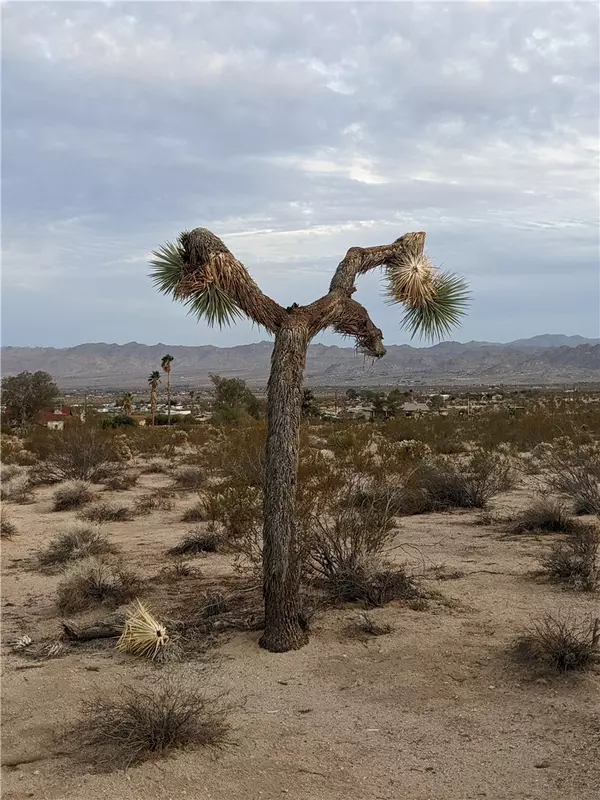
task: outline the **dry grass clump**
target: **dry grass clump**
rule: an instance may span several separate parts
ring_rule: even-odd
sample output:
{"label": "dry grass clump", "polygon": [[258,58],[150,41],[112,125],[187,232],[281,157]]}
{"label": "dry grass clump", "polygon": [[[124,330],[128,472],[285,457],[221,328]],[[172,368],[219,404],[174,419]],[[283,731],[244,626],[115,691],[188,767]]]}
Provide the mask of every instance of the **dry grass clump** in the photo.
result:
{"label": "dry grass clump", "polygon": [[102,481],[106,487],[108,489],[116,491],[125,491],[131,489],[137,483],[140,473],[136,471],[117,471],[109,477]]}
{"label": "dry grass clump", "polygon": [[53,511],[63,511],[78,508],[88,503],[94,498],[94,494],[91,489],[89,483],[82,481],[70,481],[55,491],[53,498]]}
{"label": "dry grass clump", "polygon": [[539,500],[518,514],[511,526],[511,532],[516,533],[542,532],[547,533],[573,533],[577,528],[577,521],[572,519],[569,513],[563,504],[551,498],[540,498]]}
{"label": "dry grass clump", "polygon": [[138,599],[136,606],[126,617],[123,631],[116,645],[117,649],[123,652],[139,657],[154,659],[164,652],[170,640],[165,626],[154,618]]}
{"label": "dry grass clump", "polygon": [[226,613],[231,610],[229,601],[226,595],[219,591],[215,590],[203,594],[202,611],[204,617],[211,617]]}
{"label": "dry grass clump", "polygon": [[181,517],[181,522],[201,522],[207,520],[207,510],[205,504],[200,500],[192,506],[184,511]]}
{"label": "dry grass clump", "polygon": [[568,616],[562,617],[548,615],[534,623],[528,631],[517,638],[513,645],[513,655],[522,663],[532,668],[548,669],[559,672],[588,670],[600,657],[600,619],[575,620]]}
{"label": "dry grass clump", "polygon": [[108,522],[122,522],[134,520],[134,512],[130,507],[105,501],[101,501],[92,505],[80,512],[79,518],[86,521],[99,523]]}
{"label": "dry grass clump", "polygon": [[46,486],[60,483],[63,479],[61,475],[49,464],[42,462],[32,467],[29,471],[29,476],[32,486]]}
{"label": "dry grass clump", "polygon": [[164,582],[176,582],[184,578],[199,577],[201,573],[193,566],[182,560],[179,560],[174,562],[176,563],[169,564],[161,569],[158,575],[159,579]]}
{"label": "dry grass clump", "polygon": [[559,542],[554,545],[542,561],[542,565],[548,573],[552,580],[582,591],[593,591],[597,586],[600,569],[598,563],[598,553],[600,541],[600,535],[596,526],[582,527],[563,542]]}
{"label": "dry grass clump", "polygon": [[127,768],[155,757],[163,757],[172,751],[193,746],[219,748],[227,744],[230,727],[227,720],[227,710],[218,699],[210,700],[199,690],[170,680],[149,688],[124,687],[115,698],[102,697],[85,703],[82,721],[72,733],[94,751],[94,759],[109,768]]}
{"label": "dry grass clump", "polygon": [[173,509],[174,505],[174,496],[172,492],[168,492],[161,490],[160,492],[143,494],[134,500],[134,510],[136,514],[143,515],[148,515],[157,510],[162,510],[169,511]]}
{"label": "dry grass clump", "polygon": [[14,522],[11,521],[4,511],[3,511],[0,518],[0,539],[11,539],[18,534],[18,529]]}
{"label": "dry grass clump", "polygon": [[165,458],[155,458],[148,461],[141,469],[142,473],[149,474],[166,474],[170,473],[171,467],[172,465],[170,460]]}
{"label": "dry grass clump", "polygon": [[57,587],[57,606],[62,613],[72,613],[85,610],[96,604],[105,604],[113,606],[117,606],[133,598],[139,586],[139,581],[133,574],[118,566],[93,557],[81,561],[69,570]]}
{"label": "dry grass clump", "polygon": [[369,614],[365,612],[358,615],[358,617],[349,622],[345,629],[345,633],[348,637],[363,640],[374,637],[378,637],[383,635],[387,635],[393,632],[393,626],[383,623],[379,623]]}
{"label": "dry grass clump", "polygon": [[10,502],[17,504],[26,504],[33,501],[33,494],[31,481],[27,475],[19,475],[7,481],[3,480],[0,490],[0,500]]}
{"label": "dry grass clump", "polygon": [[70,562],[87,558],[116,552],[116,548],[107,538],[105,534],[90,526],[82,524],[76,524],[53,538],[46,548],[39,551],[37,555],[37,561],[40,567],[44,569],[63,566]]}
{"label": "dry grass clump", "polygon": [[172,547],[167,550],[167,555],[174,556],[192,555],[199,554],[214,553],[218,551],[222,541],[222,537],[214,531],[206,531],[199,528],[191,530],[182,538],[178,544]]}
{"label": "dry grass clump", "polygon": [[203,470],[196,466],[190,465],[185,465],[175,469],[172,474],[177,486],[182,489],[195,490],[199,489],[204,482],[204,474]]}

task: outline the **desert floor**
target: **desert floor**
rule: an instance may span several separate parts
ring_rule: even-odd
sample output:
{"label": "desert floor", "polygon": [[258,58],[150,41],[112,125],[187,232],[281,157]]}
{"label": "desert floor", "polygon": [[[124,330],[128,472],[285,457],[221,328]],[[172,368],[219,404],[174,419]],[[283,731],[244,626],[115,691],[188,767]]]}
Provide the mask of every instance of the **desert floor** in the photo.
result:
{"label": "desert floor", "polygon": [[[551,611],[599,613],[598,594],[572,593],[535,577],[539,557],[553,536],[507,536],[499,525],[475,525],[479,513],[428,514],[399,520],[395,557],[423,576],[425,588],[442,593],[427,611],[413,611],[397,603],[370,612],[375,620],[392,624],[393,633],[364,641],[347,637],[343,629],[359,612],[357,608],[330,609],[317,619],[308,647],[279,656],[259,650],[257,633],[229,633],[206,656],[159,667],[119,653],[107,642],[70,647],[64,656],[37,662],[12,651],[11,642],[25,633],[35,640],[60,635],[60,616],[53,602],[59,576],[47,576],[27,566],[31,558],[75,512],[52,513],[50,499],[55,487],[37,488],[34,503],[9,507],[20,534],[2,545],[2,797],[6,800],[68,800],[183,798],[214,800],[295,798],[299,800],[467,800],[471,798],[518,800],[525,798],[596,800],[600,795],[600,673],[547,679],[526,674],[506,656],[510,641],[536,617]],[[123,683],[152,684],[167,670],[179,673],[216,692],[226,689],[233,704],[234,744],[215,755],[203,750],[187,751],[125,771],[101,772],[70,755],[63,732],[79,717],[79,701],[94,694],[113,694]],[[170,584],[151,582],[168,560],[164,553],[191,526],[177,521],[194,496],[180,496],[174,510],[103,526],[128,563],[148,580],[145,601],[158,616],[179,603],[190,603],[221,576],[231,573],[230,558],[218,555],[190,559],[201,575]],[[171,484],[164,475],[143,475],[135,489],[112,496],[129,503],[136,494]],[[524,506],[532,494],[522,489],[500,497],[492,506],[501,514]],[[99,612],[74,615],[77,622],[98,618]]]}

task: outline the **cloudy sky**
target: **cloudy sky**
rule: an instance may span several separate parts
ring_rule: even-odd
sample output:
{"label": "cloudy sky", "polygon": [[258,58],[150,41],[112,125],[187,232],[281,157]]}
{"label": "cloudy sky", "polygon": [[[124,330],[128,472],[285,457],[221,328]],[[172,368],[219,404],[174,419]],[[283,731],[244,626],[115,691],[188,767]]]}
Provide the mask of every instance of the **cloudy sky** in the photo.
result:
{"label": "cloudy sky", "polygon": [[[308,302],[325,292],[333,269],[348,247],[384,244],[411,230],[426,230],[432,261],[468,277],[474,294],[468,319],[452,338],[503,341],[546,332],[599,335],[598,57],[599,15],[596,3],[531,2],[379,3],[2,2],[3,345],[68,346],[88,341],[232,345],[267,338],[250,324],[214,331],[186,316],[183,308],[156,294],[148,277],[148,252],[181,230],[202,225],[220,235],[267,292],[285,304]],[[379,276],[370,275],[361,282],[357,298],[367,305],[389,344],[409,341],[398,325],[398,309],[384,304]],[[320,341],[341,343],[332,333]]]}

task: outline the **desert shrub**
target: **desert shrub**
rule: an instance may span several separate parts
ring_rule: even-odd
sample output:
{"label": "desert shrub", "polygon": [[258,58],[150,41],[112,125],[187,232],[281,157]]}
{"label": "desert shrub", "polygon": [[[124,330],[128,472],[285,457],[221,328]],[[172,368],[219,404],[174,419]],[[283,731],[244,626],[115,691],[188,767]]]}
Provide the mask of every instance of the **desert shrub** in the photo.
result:
{"label": "desert shrub", "polygon": [[230,605],[226,596],[222,592],[215,590],[204,593],[202,600],[202,612],[204,617],[210,617],[229,612],[230,610]]}
{"label": "desert shrub", "polygon": [[130,416],[123,414],[108,414],[103,417],[101,421],[101,428],[106,429],[116,429],[126,427],[136,427],[136,420]]}
{"label": "desert shrub", "polygon": [[89,484],[83,481],[71,481],[55,491],[53,498],[53,511],[61,511],[79,508],[92,500],[94,496]]}
{"label": "desert shrub", "polygon": [[[370,504],[377,513],[393,516],[405,515],[410,501],[408,494],[403,487],[399,486],[380,484],[376,484],[372,486],[359,488],[348,500],[356,507],[361,507]],[[414,513],[412,504],[410,507],[410,513]]]}
{"label": "desert shrub", "polygon": [[263,520],[262,491],[256,488],[235,484],[222,486],[212,497],[212,512],[215,522],[221,526],[225,544],[238,556],[238,566],[249,566],[251,570],[258,571],[262,568],[262,534]]}
{"label": "desert shrub", "polygon": [[407,574],[404,567],[391,565],[376,558],[368,559],[366,558],[335,570],[329,569],[321,582],[335,602],[359,602],[368,607],[380,607],[394,600],[413,601],[425,599],[423,593],[413,578]]}
{"label": "desert shrub", "polygon": [[10,539],[17,535],[18,531],[17,526],[10,519],[7,515],[3,510],[0,517],[0,538],[5,539]]}
{"label": "desert shrub", "polygon": [[62,613],[72,613],[85,610],[96,604],[104,604],[112,606],[117,606],[132,599],[139,587],[139,581],[133,574],[118,566],[96,558],[90,557],[74,565],[65,575],[57,587],[57,606]]}
{"label": "desert shrub", "polygon": [[20,475],[8,481],[3,481],[0,490],[0,497],[3,501],[10,502],[17,504],[24,504],[32,502],[33,498],[32,485],[27,475]]}
{"label": "desert shrub", "polygon": [[152,493],[147,493],[136,498],[134,502],[134,513],[141,515],[147,515],[156,510],[161,510],[170,511],[174,506],[174,496],[173,492],[169,492],[162,490],[160,492]]}
{"label": "desert shrub", "polygon": [[228,435],[220,447],[220,468],[229,483],[254,488],[262,488],[264,477],[264,458],[266,430],[264,424],[255,423],[235,430],[235,433]]}
{"label": "desert shrub", "polygon": [[199,467],[191,465],[183,465],[173,470],[173,477],[177,486],[184,489],[195,490],[200,488],[204,481],[204,473]]}
{"label": "desert shrub", "polygon": [[94,751],[94,760],[108,767],[127,768],[154,757],[163,757],[174,750],[192,747],[222,747],[227,741],[229,729],[226,710],[219,700],[210,700],[195,687],[186,687],[171,680],[152,687],[126,687],[114,698],[103,696],[85,703],[82,721],[73,732],[75,741],[82,741]]}
{"label": "desert shrub", "polygon": [[53,468],[51,464],[40,462],[33,466],[29,471],[29,476],[32,486],[47,486],[62,482],[63,478],[61,474]]}
{"label": "desert shrub", "polygon": [[371,614],[364,612],[354,619],[349,622],[345,628],[346,635],[352,638],[357,638],[363,640],[372,637],[376,637],[389,634],[393,631],[393,627],[389,624],[379,623],[375,620]]}
{"label": "desert shrub", "polygon": [[0,475],[2,482],[10,481],[16,477],[24,475],[24,471],[23,466],[12,463],[6,464],[2,462]]}
{"label": "desert shrub", "polygon": [[141,471],[146,474],[168,474],[171,469],[171,462],[165,458],[156,458],[152,459],[142,466]]}
{"label": "desert shrub", "polygon": [[136,484],[139,477],[139,472],[133,471],[119,471],[102,481],[107,488],[108,489],[116,491],[125,491],[131,489]]}
{"label": "desert shrub", "polygon": [[97,428],[83,425],[75,425],[65,428],[61,436],[56,438],[48,456],[48,461],[53,470],[64,479],[94,480],[102,467],[115,460],[114,448],[106,433]]}
{"label": "desert shrub", "polygon": [[461,463],[455,463],[442,456],[425,463],[412,475],[410,485],[415,489],[420,488],[431,510],[447,510],[453,508],[485,508],[491,499],[501,492],[510,489],[513,485],[513,470],[510,460],[500,454],[490,451],[479,450],[469,456]]}
{"label": "desert shrub", "polygon": [[549,488],[572,501],[575,513],[600,515],[600,443],[577,444],[567,437],[561,437],[550,444],[538,448],[537,452],[546,474],[546,478]]}
{"label": "desert shrub", "polygon": [[517,638],[513,645],[513,653],[520,662],[532,668],[545,668],[560,672],[584,670],[592,666],[599,659],[600,627],[600,619],[590,620],[577,620],[567,616],[547,616],[538,621],[534,622],[529,630]]}
{"label": "desert shrub", "polygon": [[24,444],[23,440],[16,436],[11,435],[7,435],[3,433],[0,437],[0,451],[3,465],[14,464],[18,455],[24,450]]}
{"label": "desert shrub", "polygon": [[90,526],[79,524],[72,527],[55,536],[46,547],[37,553],[37,562],[41,568],[51,568],[64,565],[70,562],[87,558],[116,552],[116,548],[109,541],[105,535],[98,530]]}
{"label": "desert shrub", "polygon": [[592,591],[597,587],[599,573],[598,558],[599,542],[600,538],[597,527],[589,525],[581,528],[570,536],[563,542],[555,543],[542,561],[542,565],[554,581],[566,584],[573,588],[585,591]]}
{"label": "desert shrub", "polygon": [[576,527],[576,521],[572,519],[564,505],[551,498],[540,498],[539,500],[518,514],[511,526],[512,533],[543,532],[572,533]]}
{"label": "desert shrub", "polygon": [[134,512],[130,507],[104,501],[92,504],[92,505],[80,512],[79,518],[86,521],[99,523],[106,522],[122,522],[134,520]]}
{"label": "desert shrub", "polygon": [[173,556],[191,555],[196,554],[213,553],[218,551],[221,541],[221,537],[213,531],[204,531],[198,528],[189,531],[178,544],[167,550],[167,554]]}
{"label": "desert shrub", "polygon": [[184,511],[181,517],[181,522],[201,522],[207,520],[207,511],[205,505],[202,501],[199,501]]}

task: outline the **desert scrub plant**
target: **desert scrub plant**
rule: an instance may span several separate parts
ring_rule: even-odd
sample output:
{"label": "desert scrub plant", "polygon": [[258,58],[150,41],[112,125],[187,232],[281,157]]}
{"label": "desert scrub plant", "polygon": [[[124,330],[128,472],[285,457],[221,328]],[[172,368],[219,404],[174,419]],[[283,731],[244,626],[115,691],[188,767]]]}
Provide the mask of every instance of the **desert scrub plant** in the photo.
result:
{"label": "desert scrub plant", "polygon": [[171,462],[165,458],[153,458],[144,464],[141,468],[142,473],[149,474],[166,474],[170,473],[171,467]]}
{"label": "desert scrub plant", "polygon": [[78,516],[81,520],[98,523],[109,522],[124,522],[134,520],[134,512],[130,507],[105,501],[101,501],[88,506],[81,511]]}
{"label": "desert scrub plant", "polygon": [[15,478],[15,477],[22,476],[25,472],[23,467],[19,465],[12,463],[0,463],[0,477],[3,482],[9,481]]}
{"label": "desert scrub plant", "polygon": [[516,639],[512,647],[513,654],[518,661],[533,669],[547,669],[557,672],[579,671],[589,669],[600,658],[600,618],[577,620],[570,616],[556,616],[548,615],[530,625],[530,629]]}
{"label": "desert scrub plant", "polygon": [[84,425],[74,425],[65,429],[60,436],[54,440],[47,460],[51,468],[64,479],[74,479],[87,481],[94,480],[102,468],[108,464],[115,461],[115,455],[113,443],[103,431],[97,428]]}
{"label": "desert scrub plant", "polygon": [[116,548],[101,531],[91,526],[83,524],[75,524],[54,537],[45,548],[41,549],[37,555],[37,563],[43,569],[49,569],[57,567],[62,567],[74,561],[116,552]]}
{"label": "desert scrub plant", "polygon": [[414,486],[418,493],[419,487],[431,511],[442,511],[454,508],[485,508],[491,499],[501,492],[510,489],[514,484],[512,461],[505,456],[493,451],[478,450],[468,456],[460,463],[456,463],[442,456],[424,463],[419,469],[412,474],[409,484]]}
{"label": "desert scrub plant", "polygon": [[90,557],[74,565],[64,576],[57,588],[57,606],[62,613],[73,613],[85,610],[96,604],[106,604],[114,607],[122,604],[132,599],[136,593],[140,584],[135,575],[119,566],[94,557]]}
{"label": "desert scrub plant", "polygon": [[148,688],[124,687],[115,698],[103,696],[84,703],[82,720],[73,732],[75,741],[82,740],[93,752],[94,760],[108,768],[127,768],[156,757],[163,757],[175,750],[193,747],[221,748],[227,743],[229,730],[228,711],[219,698],[210,699],[197,688],[178,683],[172,679]]}
{"label": "desert scrub plant", "polygon": [[17,504],[26,504],[33,501],[33,496],[32,485],[27,475],[19,475],[6,482],[3,481],[0,490],[0,497],[2,501],[11,502]]}
{"label": "desert scrub plant", "polygon": [[172,475],[178,488],[190,490],[196,490],[200,488],[204,481],[204,472],[199,467],[191,465],[183,465],[173,470]]}
{"label": "desert scrub plant", "polygon": [[512,533],[573,533],[578,527],[577,520],[572,519],[564,504],[552,498],[546,498],[542,497],[517,515],[511,524],[510,529]]}
{"label": "desert scrub plant", "polygon": [[548,487],[572,502],[575,514],[592,514],[600,516],[600,442],[579,444],[566,437],[562,437],[549,444],[536,448],[536,454],[542,463]]}
{"label": "desert scrub plant", "polygon": [[183,536],[179,543],[167,550],[167,555],[174,556],[179,556],[200,554],[213,553],[217,552],[222,542],[222,537],[217,533],[213,531],[206,531],[199,528],[191,530]]}
{"label": "desert scrub plant", "polygon": [[113,474],[102,481],[106,488],[115,491],[126,491],[134,487],[139,477],[140,473],[136,471],[118,471]]}
{"label": "desert scrub plant", "polygon": [[14,522],[9,518],[4,510],[2,510],[0,518],[0,538],[5,539],[11,539],[18,534],[18,529]]}
{"label": "desert scrub plant", "polygon": [[543,559],[541,564],[552,580],[582,591],[594,591],[597,586],[599,573],[598,555],[600,536],[596,525],[583,526],[564,541],[555,543]]}
{"label": "desert scrub plant", "polygon": [[157,510],[171,511],[174,506],[174,493],[167,491],[161,490],[154,493],[146,493],[136,498],[134,502],[134,513],[140,515],[148,515]]}
{"label": "desert scrub plant", "polygon": [[79,508],[93,500],[94,494],[91,489],[89,483],[82,481],[71,481],[56,490],[53,496],[53,511],[64,511]]}

